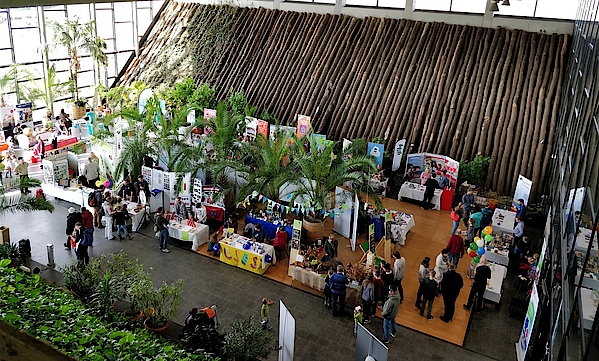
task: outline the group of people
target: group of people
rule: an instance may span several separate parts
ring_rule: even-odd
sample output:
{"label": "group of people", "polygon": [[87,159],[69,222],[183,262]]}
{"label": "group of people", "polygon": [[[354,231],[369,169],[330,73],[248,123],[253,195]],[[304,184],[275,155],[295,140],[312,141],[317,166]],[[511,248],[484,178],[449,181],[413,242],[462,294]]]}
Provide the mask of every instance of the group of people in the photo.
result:
{"label": "group of people", "polygon": [[[277,257],[274,259],[280,259],[280,255],[287,251],[287,249],[289,242],[289,235],[283,226],[277,227],[277,230],[273,239],[268,239],[265,235],[265,233],[260,223],[253,224],[248,222],[245,225],[243,232],[244,236],[251,239],[256,242],[261,243],[271,244],[275,250]],[[230,217],[227,222],[235,226],[233,228],[237,229],[237,221]],[[275,260],[273,266],[277,265]]]}
{"label": "group of people", "polygon": [[78,261],[84,266],[89,263],[88,247],[93,246],[94,225],[92,213],[85,207],[81,207],[81,212],[79,212],[73,207],[69,207],[66,223],[66,229],[67,239],[64,245],[67,250],[74,249]]}

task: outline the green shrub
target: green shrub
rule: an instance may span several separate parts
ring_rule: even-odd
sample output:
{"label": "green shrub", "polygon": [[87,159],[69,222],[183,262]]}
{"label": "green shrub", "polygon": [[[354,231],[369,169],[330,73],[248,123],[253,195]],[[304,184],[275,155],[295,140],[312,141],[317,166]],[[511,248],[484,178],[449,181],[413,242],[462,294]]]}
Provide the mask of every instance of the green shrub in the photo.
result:
{"label": "green shrub", "polygon": [[266,359],[271,352],[278,349],[275,345],[273,336],[267,331],[258,326],[252,322],[252,316],[248,319],[240,320],[231,324],[231,331],[225,337],[226,347],[227,353],[237,361],[257,361],[262,359]]}

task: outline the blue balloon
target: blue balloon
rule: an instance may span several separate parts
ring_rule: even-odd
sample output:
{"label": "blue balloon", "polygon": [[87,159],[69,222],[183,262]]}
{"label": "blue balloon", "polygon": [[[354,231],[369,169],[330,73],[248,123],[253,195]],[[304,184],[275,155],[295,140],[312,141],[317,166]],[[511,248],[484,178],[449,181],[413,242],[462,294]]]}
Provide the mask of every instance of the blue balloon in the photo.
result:
{"label": "blue balloon", "polygon": [[213,251],[214,253],[218,253],[220,250],[220,244],[218,243],[213,246]]}
{"label": "blue balloon", "polygon": [[267,254],[265,257],[265,262],[267,263],[271,263],[272,261],[272,256],[271,256]]}
{"label": "blue balloon", "polygon": [[485,247],[480,247],[477,252],[479,254],[477,255],[483,256],[486,252],[484,248]]}
{"label": "blue balloon", "polygon": [[243,249],[245,250],[249,250],[251,248],[251,244],[250,242],[246,242],[245,244],[244,242]]}

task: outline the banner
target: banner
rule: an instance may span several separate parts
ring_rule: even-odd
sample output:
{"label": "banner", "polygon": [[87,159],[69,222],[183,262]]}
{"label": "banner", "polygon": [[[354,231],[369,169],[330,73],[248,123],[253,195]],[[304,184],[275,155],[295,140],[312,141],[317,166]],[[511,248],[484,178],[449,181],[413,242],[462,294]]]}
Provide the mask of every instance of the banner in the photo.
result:
{"label": "banner", "polygon": [[301,138],[305,136],[309,133],[311,125],[310,120],[311,122],[311,117],[304,115],[298,115],[297,128],[297,133],[298,138]]}
{"label": "banner", "polygon": [[377,165],[382,165],[383,159],[384,149],[384,145],[370,142],[369,141],[367,151],[367,155],[370,155],[374,157]]}
{"label": "banner", "polygon": [[33,104],[31,102],[18,104],[15,107],[15,118],[16,122],[23,124],[24,123],[33,121],[32,110]]}
{"label": "banner", "polygon": [[409,167],[413,167],[414,171],[414,176],[411,181],[419,183],[421,173],[426,169],[431,169],[431,173],[435,176],[441,174],[442,170],[446,170],[451,187],[455,189],[457,185],[457,179],[459,171],[459,162],[452,159],[446,156],[439,155],[428,153],[407,154],[406,171]]}
{"label": "banner", "polygon": [[151,188],[152,182],[152,168],[144,166],[142,166],[142,175],[144,179],[148,184]]}
{"label": "banner", "polygon": [[268,267],[264,268],[262,266],[262,258],[254,253],[243,250],[226,244],[220,241],[221,250],[220,255],[220,261],[230,265],[239,267],[248,271],[259,274],[263,274]]}
{"label": "banner", "polygon": [[204,111],[204,119],[207,120],[211,119],[216,117],[216,110],[212,109],[205,108]]}
{"label": "banner", "polygon": [[215,220],[219,221],[224,222],[224,215],[225,211],[224,208],[207,204],[205,204],[207,215],[207,219],[211,220]]}
{"label": "banner", "polygon": [[457,178],[459,171],[459,162],[452,159],[448,157],[445,157],[445,168],[447,172],[447,178],[448,176],[450,182],[450,186],[455,189],[456,187],[457,189]]}
{"label": "banner", "polygon": [[532,291],[527,311],[526,316],[520,336],[519,342],[516,345],[516,351],[518,360],[521,361],[525,359],[531,336],[534,324],[538,306],[539,301],[536,284],[533,284]]}
{"label": "banner", "polygon": [[518,199],[523,199],[525,205],[528,205],[528,202],[531,190],[532,185],[532,181],[528,179],[521,175],[519,175],[513,200],[513,205],[516,205]]}
{"label": "banner", "polygon": [[405,146],[406,141],[407,140],[403,139],[399,141],[398,141],[395,146],[394,156],[393,160],[392,171],[397,171],[400,167],[401,162]]}
{"label": "banner", "polygon": [[155,189],[164,190],[164,172],[160,170],[156,169],[152,169],[152,177],[151,182],[149,182],[152,189]]}
{"label": "banner", "polygon": [[265,139],[267,139],[269,135],[269,123],[263,120],[259,119],[258,118],[257,132],[258,134],[262,134],[263,135]]}
{"label": "banner", "polygon": [[279,356],[278,361],[293,361],[294,357],[295,327],[295,320],[287,308],[281,300],[279,302],[280,307],[279,310]]}

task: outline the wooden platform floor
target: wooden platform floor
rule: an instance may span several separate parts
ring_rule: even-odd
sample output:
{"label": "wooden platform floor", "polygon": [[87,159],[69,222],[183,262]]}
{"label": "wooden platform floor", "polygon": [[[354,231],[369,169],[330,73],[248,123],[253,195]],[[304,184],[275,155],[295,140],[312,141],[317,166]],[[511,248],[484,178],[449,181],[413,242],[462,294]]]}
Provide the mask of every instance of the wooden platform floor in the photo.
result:
{"label": "wooden platform floor", "polygon": [[[386,198],[382,200],[386,208],[412,214],[415,221],[415,225],[408,234],[406,244],[400,251],[402,256],[406,258],[407,268],[403,282],[404,294],[405,299],[401,306],[396,320],[398,324],[443,340],[462,346],[464,341],[469,321],[470,313],[462,309],[462,304],[466,303],[471,286],[471,281],[465,276],[471,258],[466,256],[459,262],[458,271],[464,278],[464,285],[456,303],[456,310],[453,320],[446,324],[438,318],[443,315],[444,309],[442,296],[436,299],[433,306],[433,313],[434,319],[429,320],[419,315],[419,311],[415,306],[417,290],[419,285],[417,275],[420,263],[425,256],[431,257],[431,267],[436,257],[446,245],[450,235],[452,223],[448,212],[431,210],[425,211],[416,205]],[[271,266],[263,276],[322,297],[322,292],[311,288],[296,281],[292,282],[292,278],[287,275],[289,262],[285,259],[275,266]],[[336,234],[339,244],[339,260],[345,264],[358,262],[362,255],[362,251],[358,249],[352,253],[349,240]],[[208,257],[218,258],[207,252],[207,245],[202,245],[197,252]],[[332,231],[332,222],[327,222],[327,234]],[[366,239],[364,235],[358,239],[357,244],[363,243]],[[239,229],[243,229],[243,218],[240,222]]]}

